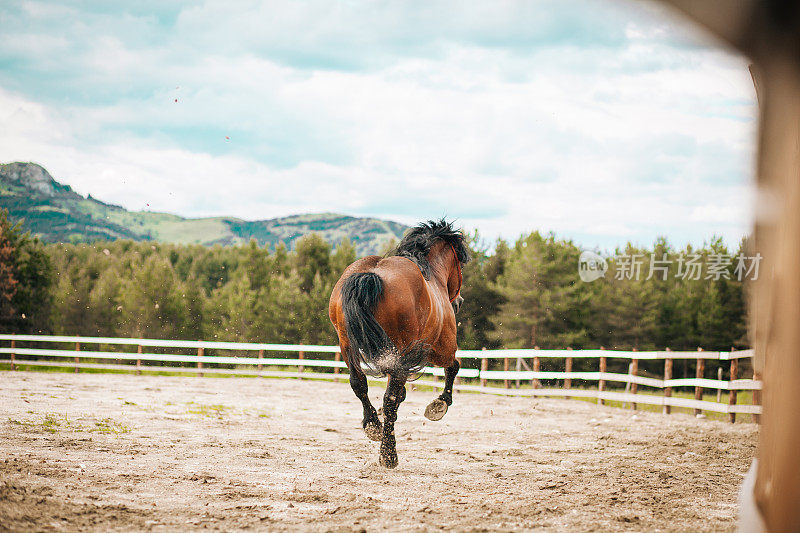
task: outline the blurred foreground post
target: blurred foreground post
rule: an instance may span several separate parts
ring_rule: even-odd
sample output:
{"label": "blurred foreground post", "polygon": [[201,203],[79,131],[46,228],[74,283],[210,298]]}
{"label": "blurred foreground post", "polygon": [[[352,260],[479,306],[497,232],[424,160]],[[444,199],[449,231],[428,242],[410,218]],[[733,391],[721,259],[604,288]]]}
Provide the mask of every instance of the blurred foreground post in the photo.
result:
{"label": "blurred foreground post", "polygon": [[[75,365],[74,372],[77,373],[79,372],[79,368],[78,366],[79,362],[79,358],[77,355],[74,359]],[[80,351],[80,343],[76,341],[75,349],[76,351]]]}
{"label": "blurred foreground post", "polygon": [[[197,353],[198,357],[202,358],[204,355],[204,347],[199,347]],[[199,369],[203,369],[203,365],[202,360],[198,360],[197,365],[198,370]],[[204,374],[202,372],[198,372],[198,377],[203,377]]]}
{"label": "blurred foreground post", "polygon": [[660,0],[665,4],[673,6],[731,46],[748,56],[754,61],[752,72],[760,109],[754,244],[748,255],[764,258],[759,275],[753,276],[755,288],[750,309],[750,336],[755,350],[754,371],[763,376],[763,411],[754,497],[770,532],[776,533],[800,531],[800,389],[800,305],[800,155],[800,7],[799,2],[775,0],[742,0],[722,3],[705,0]]}

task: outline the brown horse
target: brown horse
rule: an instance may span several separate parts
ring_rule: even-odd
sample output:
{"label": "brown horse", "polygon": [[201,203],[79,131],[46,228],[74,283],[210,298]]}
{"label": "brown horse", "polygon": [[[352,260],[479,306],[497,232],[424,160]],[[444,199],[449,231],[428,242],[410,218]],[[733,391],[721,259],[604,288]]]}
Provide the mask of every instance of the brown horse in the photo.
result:
{"label": "brown horse", "polygon": [[[362,425],[369,439],[381,441],[379,463],[393,469],[398,463],[394,430],[398,407],[406,397],[405,382],[429,363],[446,368],[444,391],[426,409],[425,416],[432,420],[441,420],[452,401],[453,383],[460,366],[455,356],[457,350],[455,313],[463,300],[460,295],[462,280],[461,267],[470,259],[462,231],[452,229],[452,223],[442,220],[422,223],[407,232],[392,255],[387,257],[369,256],[352,263],[344,272],[331,293],[329,316],[338,334],[341,352],[350,370],[350,385],[363,406],[364,414]],[[389,377],[383,403],[383,425],[369,400],[366,374]]]}

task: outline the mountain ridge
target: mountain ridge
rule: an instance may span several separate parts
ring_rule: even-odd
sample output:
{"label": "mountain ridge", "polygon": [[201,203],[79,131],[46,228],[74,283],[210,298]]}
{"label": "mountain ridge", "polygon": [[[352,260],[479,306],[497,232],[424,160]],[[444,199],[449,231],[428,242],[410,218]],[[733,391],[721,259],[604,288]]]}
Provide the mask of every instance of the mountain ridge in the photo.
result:
{"label": "mountain ridge", "polygon": [[273,248],[281,241],[291,249],[296,239],[315,231],[334,247],[347,237],[360,255],[377,254],[393,240],[399,240],[408,226],[393,221],[331,213],[302,214],[251,221],[230,216],[195,218],[188,218],[169,213],[145,211],[129,211],[120,206],[103,202],[90,194],[85,198],[70,187],[55,180],[43,166],[30,162],[13,162],[0,165],[0,207],[8,210],[11,221],[22,220],[23,228],[38,236],[45,242],[87,242],[124,239],[207,245],[236,245],[255,239],[261,247],[267,245]]}

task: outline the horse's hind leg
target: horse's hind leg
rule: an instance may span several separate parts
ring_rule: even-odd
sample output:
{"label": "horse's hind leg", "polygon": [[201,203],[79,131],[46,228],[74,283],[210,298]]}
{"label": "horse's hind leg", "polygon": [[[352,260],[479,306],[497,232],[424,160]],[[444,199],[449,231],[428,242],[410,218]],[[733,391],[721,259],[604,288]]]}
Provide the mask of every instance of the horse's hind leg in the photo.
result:
{"label": "horse's hind leg", "polygon": [[388,382],[383,404],[384,416],[383,437],[381,443],[379,461],[379,465],[389,468],[395,468],[398,463],[396,448],[396,440],[394,430],[394,424],[397,418],[397,413],[399,405],[405,398],[405,378],[397,378],[390,375]]}
{"label": "horse's hind leg", "polygon": [[369,439],[375,441],[381,441],[382,425],[375,409],[368,398],[368,386],[366,376],[358,369],[354,365],[350,370],[350,385],[355,394],[362,403],[364,415],[362,426]]}
{"label": "horse's hind leg", "polygon": [[459,362],[455,359],[452,364],[445,369],[445,380],[444,389],[440,396],[428,405],[425,411],[426,418],[435,421],[441,420],[448,410],[448,406],[452,404],[452,396],[454,380],[460,368]]}

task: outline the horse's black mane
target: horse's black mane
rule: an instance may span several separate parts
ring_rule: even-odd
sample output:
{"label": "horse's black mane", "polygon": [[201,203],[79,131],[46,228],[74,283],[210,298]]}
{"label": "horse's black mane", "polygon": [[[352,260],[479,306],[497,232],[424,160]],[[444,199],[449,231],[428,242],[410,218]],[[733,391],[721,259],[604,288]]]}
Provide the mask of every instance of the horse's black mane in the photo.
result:
{"label": "horse's black mane", "polygon": [[406,257],[417,264],[426,279],[430,279],[431,268],[427,258],[433,245],[440,240],[452,245],[458,259],[462,264],[470,261],[470,255],[466,245],[463,232],[453,228],[452,223],[447,222],[444,218],[440,220],[424,222],[408,230],[396,248],[391,255]]}

